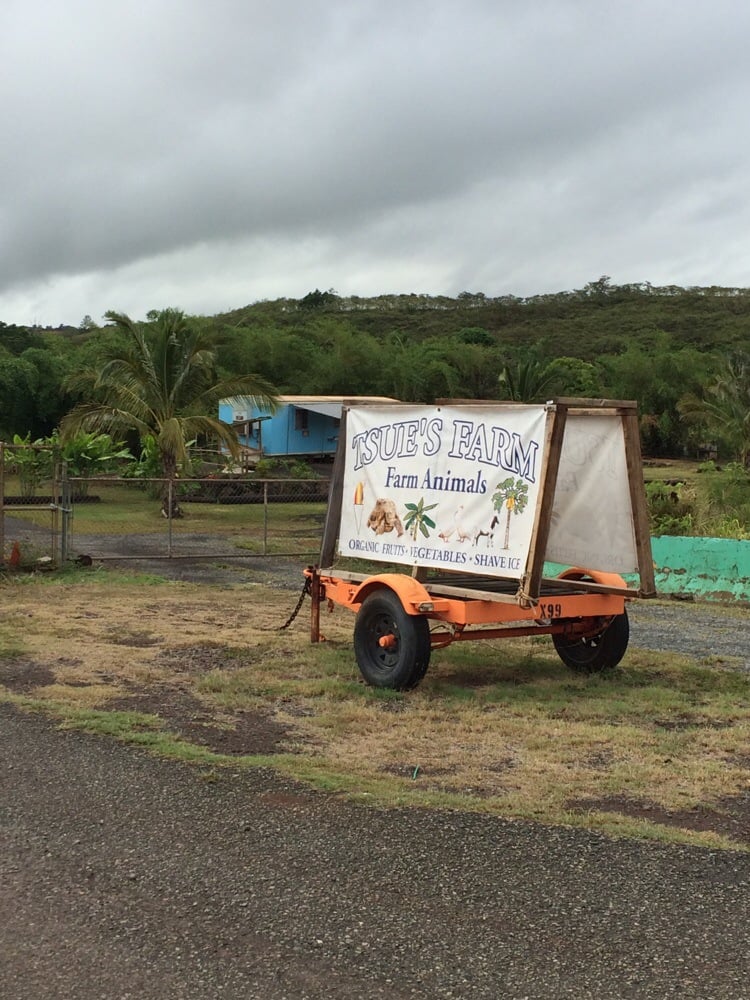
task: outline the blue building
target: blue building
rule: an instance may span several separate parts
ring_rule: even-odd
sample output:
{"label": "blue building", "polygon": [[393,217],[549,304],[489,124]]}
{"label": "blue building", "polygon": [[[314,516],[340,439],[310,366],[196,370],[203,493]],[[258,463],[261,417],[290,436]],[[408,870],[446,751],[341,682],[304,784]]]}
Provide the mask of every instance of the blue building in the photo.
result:
{"label": "blue building", "polygon": [[343,405],[356,405],[360,403],[395,403],[399,401],[385,397],[297,396],[279,396],[277,409],[273,414],[254,406],[249,398],[226,399],[219,402],[219,417],[223,422],[234,425],[247,460],[265,457],[299,457],[314,458],[332,456],[336,450]]}

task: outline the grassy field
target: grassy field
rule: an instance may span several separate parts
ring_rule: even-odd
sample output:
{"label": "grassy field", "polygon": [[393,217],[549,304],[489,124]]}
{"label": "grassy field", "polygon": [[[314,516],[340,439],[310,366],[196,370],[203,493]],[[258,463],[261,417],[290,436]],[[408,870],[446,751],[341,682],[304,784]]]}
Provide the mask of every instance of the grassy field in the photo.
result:
{"label": "grassy field", "polygon": [[322,619],[326,643],[310,646],[306,608],[289,632],[273,632],[293,607],[296,595],[255,586],[216,589],[96,570],[48,577],[14,577],[4,581],[0,623],[0,698],[28,710],[45,712],[63,725],[110,735],[199,765],[208,780],[218,767],[271,766],[316,788],[377,804],[478,810],[512,818],[586,827],[614,835],[644,837],[716,847],[750,849],[750,837],[732,817],[747,798],[750,737],[750,679],[742,673],[703,665],[672,655],[629,651],[620,669],[604,677],[578,677],[563,667],[546,638],[469,643],[435,651],[429,673],[420,688],[407,694],[370,689],[361,682],[351,647],[352,616],[341,609]]}
{"label": "grassy field", "polygon": [[693,460],[674,458],[668,459],[644,459],[643,477],[646,483],[658,481],[676,481],[689,483],[699,477],[699,469],[703,463]]}
{"label": "grassy field", "polygon": [[[306,557],[318,552],[326,506],[324,502],[246,503],[199,503],[181,500],[184,517],[172,520],[171,533],[176,552],[188,554],[194,549],[210,551],[209,539],[217,539],[216,552],[226,556],[227,545],[234,546],[237,555],[267,555],[297,553]],[[97,555],[97,541],[115,537],[154,535],[155,547],[164,548],[170,527],[161,513],[161,502],[140,488],[119,483],[99,482],[91,488],[100,501],[74,504],[70,528],[73,549],[84,538],[86,551]],[[44,533],[52,531],[53,523],[49,506],[40,505],[37,509],[8,509],[6,513],[17,522],[24,522]],[[41,533],[31,557],[35,557],[55,546]],[[12,532],[6,532],[6,543],[12,540]]]}

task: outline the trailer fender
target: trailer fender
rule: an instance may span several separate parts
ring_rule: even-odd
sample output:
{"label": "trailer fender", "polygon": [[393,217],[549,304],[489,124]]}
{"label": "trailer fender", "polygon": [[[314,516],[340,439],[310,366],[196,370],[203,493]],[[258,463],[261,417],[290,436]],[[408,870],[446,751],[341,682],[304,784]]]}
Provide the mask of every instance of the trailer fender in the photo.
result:
{"label": "trailer fender", "polygon": [[[420,581],[404,574],[392,573],[368,577],[356,591],[351,600],[351,604],[360,604],[373,592],[379,589],[386,588],[395,593],[407,613],[411,615],[416,615],[428,610],[438,610],[435,605],[441,605],[446,602],[436,600],[428,592]],[[430,605],[429,609],[425,607],[420,610],[419,605]]]}
{"label": "trailer fender", "polygon": [[625,589],[627,585],[625,581],[619,574],[587,569],[576,567],[572,567],[559,574],[558,579],[569,579],[578,580],[589,579],[591,582],[608,586]]}

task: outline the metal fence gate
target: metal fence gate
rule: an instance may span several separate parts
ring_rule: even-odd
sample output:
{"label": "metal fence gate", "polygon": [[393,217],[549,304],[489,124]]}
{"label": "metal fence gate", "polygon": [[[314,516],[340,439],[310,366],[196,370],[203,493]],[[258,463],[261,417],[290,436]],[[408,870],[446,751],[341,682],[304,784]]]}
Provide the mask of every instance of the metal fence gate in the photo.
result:
{"label": "metal fence gate", "polygon": [[[193,479],[137,479],[111,476],[91,478],[69,477],[63,463],[55,463],[37,447],[16,447],[0,444],[0,550],[5,566],[30,569],[43,566],[61,566],[72,560],[90,561],[131,561],[160,559],[213,560],[251,559],[255,557],[286,556],[308,560],[318,554],[328,495],[327,479],[256,479],[250,475]],[[32,475],[35,457],[47,471],[44,475]]]}

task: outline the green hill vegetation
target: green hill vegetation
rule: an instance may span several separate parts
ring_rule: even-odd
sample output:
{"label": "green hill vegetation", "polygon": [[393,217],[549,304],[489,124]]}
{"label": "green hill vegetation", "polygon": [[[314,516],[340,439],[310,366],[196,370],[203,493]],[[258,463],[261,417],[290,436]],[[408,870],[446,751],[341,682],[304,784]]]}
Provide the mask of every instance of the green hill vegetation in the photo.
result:
{"label": "green hill vegetation", "polygon": [[[513,399],[536,401],[563,394],[638,400],[644,453],[651,457],[696,456],[704,443],[716,444],[723,460],[748,458],[734,427],[702,408],[709,388],[728,378],[728,358],[744,385],[734,385],[734,407],[743,407],[748,390],[743,358],[750,341],[750,289],[658,287],[649,284],[613,285],[606,275],[578,290],[523,298],[464,292],[455,298],[412,294],[359,298],[316,289],[302,298],[259,302],[213,317],[188,317],[215,341],[219,370],[224,378],[257,373],[283,393],[391,395],[407,401],[428,402],[440,397]],[[77,399],[63,388],[71,373],[91,366],[121,334],[113,325],[98,326],[87,315],[78,328],[30,329],[0,323],[0,435],[7,441],[15,434],[35,437],[50,434]]]}

